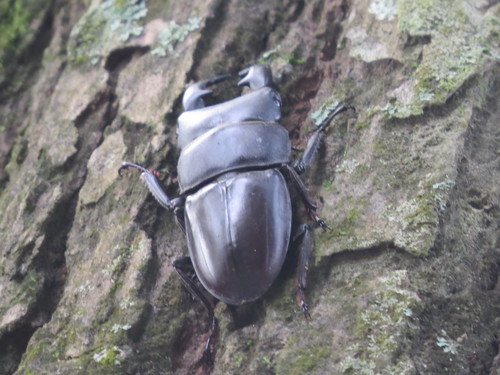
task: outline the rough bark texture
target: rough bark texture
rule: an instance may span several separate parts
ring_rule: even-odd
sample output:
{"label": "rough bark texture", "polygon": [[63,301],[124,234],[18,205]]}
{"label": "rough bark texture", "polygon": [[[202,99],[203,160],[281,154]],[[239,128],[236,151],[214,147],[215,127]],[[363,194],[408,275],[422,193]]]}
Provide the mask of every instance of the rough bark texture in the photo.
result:
{"label": "rough bark texture", "polygon": [[[67,0],[40,1],[14,0],[0,4],[0,88],[0,374],[500,374],[500,290],[499,277],[500,85],[498,1],[359,0],[267,1],[222,0],[162,1],[111,0],[86,2]],[[187,295],[170,264],[186,252],[185,241],[171,214],[159,207],[134,173],[120,180],[116,172],[123,159],[168,172],[164,182],[170,194],[176,193],[176,118],[181,110],[180,98],[188,82],[226,72],[233,73],[258,61],[271,65],[284,104],[283,121],[297,147],[304,147],[304,137],[325,114],[339,103],[355,105],[357,113],[343,115],[328,129],[316,161],[306,180],[331,231],[315,230],[316,260],[311,268],[308,292],[312,318],[309,322],[295,308],[292,293],[297,255],[294,247],[277,282],[260,301],[237,308],[218,303],[215,313],[220,321],[213,366],[199,361],[209,326],[202,306]],[[218,101],[240,94],[228,85],[217,93]],[[298,201],[294,226],[307,219]]]}

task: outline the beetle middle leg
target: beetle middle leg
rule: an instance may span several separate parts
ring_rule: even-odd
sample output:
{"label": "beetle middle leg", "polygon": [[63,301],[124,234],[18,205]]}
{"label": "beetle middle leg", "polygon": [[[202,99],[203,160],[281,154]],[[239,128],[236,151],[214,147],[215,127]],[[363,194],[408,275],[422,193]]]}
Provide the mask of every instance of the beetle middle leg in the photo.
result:
{"label": "beetle middle leg", "polygon": [[294,168],[290,164],[286,164],[282,166],[282,167],[287,175],[290,177],[296,188],[303,202],[310,217],[324,230],[328,229],[328,227],[324,221],[317,215],[316,210],[317,208],[310,197],[307,188],[298,174]]}
{"label": "beetle middle leg", "polygon": [[203,304],[209,316],[210,326],[210,334],[205,344],[203,357],[206,363],[212,363],[212,356],[210,348],[211,343],[217,327],[217,320],[215,316],[213,304],[208,300],[200,287],[196,284],[191,275],[195,274],[194,268],[190,258],[188,257],[184,257],[174,260],[173,266],[180,277],[183,284],[189,292]]}

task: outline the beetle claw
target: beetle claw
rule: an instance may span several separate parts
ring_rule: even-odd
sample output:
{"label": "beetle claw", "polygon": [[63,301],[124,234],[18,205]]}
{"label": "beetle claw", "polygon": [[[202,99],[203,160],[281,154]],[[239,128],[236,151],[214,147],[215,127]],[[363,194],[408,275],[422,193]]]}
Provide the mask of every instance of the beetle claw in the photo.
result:
{"label": "beetle claw", "polygon": [[307,303],[304,301],[302,301],[302,303],[301,308],[303,313],[306,320],[311,320],[311,317]]}
{"label": "beetle claw", "polygon": [[325,231],[330,230],[330,228],[323,220],[319,219],[317,222],[320,227]]}
{"label": "beetle claw", "polygon": [[296,293],[297,302],[306,320],[311,320],[311,316],[309,310],[309,308],[305,299],[305,295],[304,291],[301,287],[297,287],[295,294]]}
{"label": "beetle claw", "polygon": [[313,221],[314,221],[325,231],[330,229],[326,223],[317,215],[314,209],[309,209],[308,211],[309,215]]}

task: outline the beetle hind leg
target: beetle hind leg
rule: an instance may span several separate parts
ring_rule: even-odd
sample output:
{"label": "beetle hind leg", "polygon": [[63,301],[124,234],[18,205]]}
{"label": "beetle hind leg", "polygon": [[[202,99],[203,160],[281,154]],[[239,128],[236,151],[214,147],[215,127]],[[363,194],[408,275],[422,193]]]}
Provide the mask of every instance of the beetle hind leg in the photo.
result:
{"label": "beetle hind leg", "polygon": [[214,313],[214,308],[212,303],[207,298],[200,287],[196,284],[192,275],[196,275],[190,258],[183,257],[175,260],[173,266],[180,277],[183,284],[193,297],[197,298],[203,305],[208,313],[210,324],[210,332],[204,348],[203,359],[205,363],[210,364],[213,362],[213,358],[211,350],[211,346],[217,327],[217,320]]}
{"label": "beetle hind leg", "polygon": [[299,250],[299,255],[294,292],[297,302],[306,319],[310,319],[310,314],[308,305],[305,296],[305,292],[307,285],[307,274],[310,262],[313,257],[313,240],[311,232],[311,228],[307,224],[303,224],[299,228],[294,238],[295,241],[300,241],[298,246]]}

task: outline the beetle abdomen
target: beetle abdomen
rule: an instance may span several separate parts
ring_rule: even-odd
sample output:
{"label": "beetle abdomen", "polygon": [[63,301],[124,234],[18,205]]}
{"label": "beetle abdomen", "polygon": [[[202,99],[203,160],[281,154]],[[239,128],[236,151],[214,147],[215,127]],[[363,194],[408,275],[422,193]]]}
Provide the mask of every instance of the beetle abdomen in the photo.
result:
{"label": "beetle abdomen", "polygon": [[288,133],[279,123],[250,121],[224,125],[212,129],[195,140],[183,149],[178,161],[178,181],[182,192],[189,190],[223,173],[240,169],[256,167],[270,167],[289,162],[291,155],[291,146]]}
{"label": "beetle abdomen", "polygon": [[286,256],[290,237],[291,225],[291,203],[285,180],[277,169],[270,169],[225,175],[187,197],[185,208],[186,229],[189,251],[195,270],[203,286],[213,295],[225,303],[237,305],[254,300],[263,295],[277,277]]}

